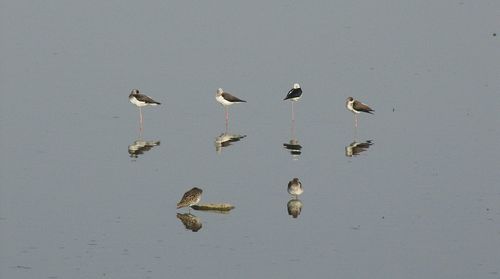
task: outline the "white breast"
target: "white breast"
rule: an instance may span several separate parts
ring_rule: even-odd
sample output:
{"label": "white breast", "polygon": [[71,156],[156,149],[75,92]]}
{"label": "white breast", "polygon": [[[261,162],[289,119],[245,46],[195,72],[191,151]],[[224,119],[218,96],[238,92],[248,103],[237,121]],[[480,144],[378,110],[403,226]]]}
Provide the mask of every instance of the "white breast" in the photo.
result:
{"label": "white breast", "polygon": [[230,102],[229,102],[222,97],[222,95],[218,96],[216,96],[216,100],[220,103],[225,106],[231,105],[234,103]]}
{"label": "white breast", "polygon": [[129,99],[131,103],[139,107],[142,107],[147,106],[147,103],[138,101],[135,97],[132,97]]}

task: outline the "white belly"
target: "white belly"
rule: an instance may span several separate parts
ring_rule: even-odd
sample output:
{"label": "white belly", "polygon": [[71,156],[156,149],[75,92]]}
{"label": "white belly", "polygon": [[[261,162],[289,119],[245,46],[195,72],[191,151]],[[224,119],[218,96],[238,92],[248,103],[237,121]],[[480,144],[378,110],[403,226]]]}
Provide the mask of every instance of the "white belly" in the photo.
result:
{"label": "white belly", "polygon": [[354,110],[353,106],[353,102],[348,102],[347,107],[347,109],[354,113],[358,114],[361,112]]}
{"label": "white belly", "polygon": [[133,97],[129,99],[131,103],[139,107],[143,107],[147,105],[147,103],[138,101],[136,98]]}
{"label": "white belly", "polygon": [[220,103],[225,106],[231,105],[234,103],[230,102],[229,102],[226,100],[221,96],[216,96],[216,100]]}

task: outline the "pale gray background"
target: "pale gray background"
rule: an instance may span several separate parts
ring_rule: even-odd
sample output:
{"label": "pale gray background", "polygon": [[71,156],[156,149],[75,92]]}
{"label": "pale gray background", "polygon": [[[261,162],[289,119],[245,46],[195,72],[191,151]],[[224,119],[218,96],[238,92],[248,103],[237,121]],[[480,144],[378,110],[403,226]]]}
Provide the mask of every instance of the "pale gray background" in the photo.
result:
{"label": "pale gray background", "polygon": [[[0,87],[1,91],[0,146],[0,278],[464,278],[500,278],[500,112],[500,35],[500,1],[456,1],[2,1],[0,5]],[[237,208],[228,215],[191,211],[203,220],[203,228],[197,232],[186,231],[176,216],[175,204],[186,190],[196,185],[204,189],[204,202],[231,201]],[[145,109],[145,140],[161,140],[161,145],[134,160],[128,156],[127,148],[138,136],[138,110],[126,99],[131,89],[136,87],[164,104],[159,107]],[[213,139],[224,130],[223,110],[213,99],[218,86],[249,102],[230,108],[230,131],[248,136],[216,155]],[[357,140],[373,140],[375,145],[358,157],[346,158],[343,150],[354,138],[352,115],[344,109],[344,99],[351,94],[374,107],[376,115],[361,115]],[[300,82],[305,92],[296,107],[296,134],[304,150],[297,161],[281,145],[290,139],[290,103],[281,101],[294,82]],[[286,183],[295,176],[303,181],[305,191],[301,198],[304,208],[297,220],[288,216]]]}

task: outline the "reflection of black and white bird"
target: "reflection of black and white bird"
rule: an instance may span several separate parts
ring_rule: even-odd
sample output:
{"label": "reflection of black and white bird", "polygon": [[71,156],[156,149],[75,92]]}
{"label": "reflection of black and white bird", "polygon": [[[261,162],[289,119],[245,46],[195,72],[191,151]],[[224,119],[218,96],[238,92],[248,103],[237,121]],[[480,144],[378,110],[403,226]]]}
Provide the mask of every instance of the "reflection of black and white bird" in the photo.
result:
{"label": "reflection of black and white bird", "polygon": [[195,232],[199,231],[202,227],[202,223],[200,218],[192,214],[188,213],[180,214],[182,213],[177,213],[177,218],[182,222],[186,229]]}
{"label": "reflection of black and white bird", "polygon": [[246,135],[242,135],[225,133],[221,133],[217,138],[216,136],[215,142],[216,152],[219,153],[222,151],[222,148],[229,146],[233,143],[239,141],[244,138],[246,137]]}
{"label": "reflection of black and white bird", "polygon": [[347,146],[346,146],[345,150],[345,154],[347,157],[351,157],[356,156],[365,151],[372,145],[373,145],[373,142],[370,140],[365,141],[367,142],[358,142],[354,141]]}
{"label": "reflection of black and white bird", "polygon": [[289,200],[287,204],[287,208],[288,214],[292,216],[293,218],[297,218],[300,214],[303,206],[303,203],[298,199],[294,198],[290,200]]}
{"label": "reflection of black and white bird", "polygon": [[297,139],[292,139],[288,142],[290,143],[284,143],[283,145],[285,149],[289,150],[291,155],[292,155],[294,160],[297,160],[301,154],[302,150],[301,152],[302,147]]}
{"label": "reflection of black and white bird", "polygon": [[225,115],[226,123],[228,122],[229,118],[228,109],[227,107],[233,104],[246,102],[246,101],[234,96],[229,93],[225,92],[221,87],[217,91],[215,99],[224,107],[225,111]]}
{"label": "reflection of black and white bird", "polygon": [[298,178],[293,178],[293,180],[289,181],[287,189],[289,194],[293,195],[296,198],[303,193],[303,189],[302,184],[299,180]]}
{"label": "reflection of black and white bird", "polygon": [[289,91],[285,97],[284,100],[291,100],[292,102],[292,120],[293,122],[295,118],[294,113],[294,102],[298,101],[301,97],[302,93],[302,90],[299,84],[300,83],[294,83],[293,88],[289,90]]}
{"label": "reflection of black and white bird", "polygon": [[147,141],[141,139],[135,140],[132,144],[128,146],[128,152],[131,158],[138,158],[139,155],[141,155],[150,150],[154,147],[160,145],[160,141]]}
{"label": "reflection of black and white bird", "polygon": [[357,114],[363,112],[371,114],[373,114],[374,110],[372,109],[367,105],[357,100],[356,100],[352,97],[348,97],[346,100],[346,107],[349,111],[353,112],[355,120],[355,127],[357,127]]}
{"label": "reflection of black and white bird", "polygon": [[181,199],[177,204],[177,208],[188,207],[195,205],[200,202],[202,193],[203,192],[200,188],[194,187],[185,193]]}
{"label": "reflection of black and white bird", "polygon": [[138,107],[140,112],[140,127],[142,131],[143,118],[142,113],[142,107],[149,106],[153,106],[160,105],[161,103],[154,100],[150,97],[146,95],[140,93],[138,89],[133,89],[130,94],[129,96],[129,100],[130,102]]}

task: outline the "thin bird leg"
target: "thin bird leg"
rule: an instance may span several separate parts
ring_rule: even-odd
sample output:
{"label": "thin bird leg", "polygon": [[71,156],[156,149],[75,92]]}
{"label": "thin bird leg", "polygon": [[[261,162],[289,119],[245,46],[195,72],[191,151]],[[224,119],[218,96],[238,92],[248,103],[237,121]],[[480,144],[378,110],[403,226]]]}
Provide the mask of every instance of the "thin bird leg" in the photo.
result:
{"label": "thin bird leg", "polygon": [[358,124],[357,114],[354,114],[355,122],[355,127],[357,130]]}
{"label": "thin bird leg", "polygon": [[291,138],[294,139],[295,139],[295,123],[296,122],[292,121],[291,130]]}
{"label": "thin bird leg", "polygon": [[140,113],[140,130],[142,133],[143,127],[143,121],[142,108],[139,107]]}
{"label": "thin bird leg", "polygon": [[225,117],[226,123],[227,123],[229,119],[228,110],[227,106],[224,106],[225,112]]}
{"label": "thin bird leg", "polygon": [[291,108],[292,114],[292,122],[296,121],[295,120],[294,109],[294,103],[292,100],[291,104],[292,102],[292,110]]}

